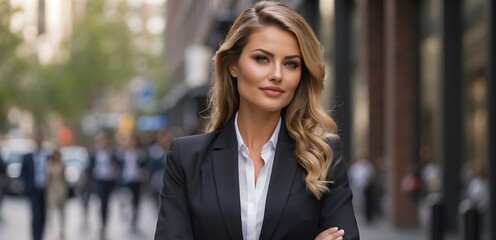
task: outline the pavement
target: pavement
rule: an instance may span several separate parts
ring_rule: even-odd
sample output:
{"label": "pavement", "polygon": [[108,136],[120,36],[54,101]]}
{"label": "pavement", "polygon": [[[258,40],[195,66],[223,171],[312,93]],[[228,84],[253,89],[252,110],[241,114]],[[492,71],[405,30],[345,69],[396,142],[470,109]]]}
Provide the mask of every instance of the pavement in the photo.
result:
{"label": "pavement", "polygon": [[[372,222],[367,222],[361,212],[357,210],[356,215],[361,239],[364,240],[460,240],[465,239],[462,218],[460,215],[458,225],[459,227],[456,232],[444,232],[444,239],[433,239],[430,234],[431,230],[430,221],[431,210],[428,204],[424,201],[420,201],[418,207],[418,225],[414,227],[409,227],[401,228],[395,227],[383,216],[375,217]],[[489,231],[486,230],[480,233],[480,240],[491,240],[489,236]],[[387,213],[383,214],[387,216]]]}
{"label": "pavement", "polygon": [[[157,207],[149,196],[143,196],[140,208],[140,213],[137,228],[133,229],[131,226],[131,207],[128,194],[125,192],[115,192],[112,196],[110,201],[108,225],[104,240],[144,240],[153,239],[157,218]],[[71,199],[66,203],[65,225],[64,237],[60,236],[60,222],[57,216],[49,213],[45,227],[44,240],[101,240],[100,235],[100,228],[99,201],[96,195],[93,195],[90,200],[87,221],[83,218],[84,212],[80,199],[76,198]],[[6,196],[1,209],[0,234],[0,240],[31,240],[31,233],[29,203],[27,199],[23,197],[13,196]]]}
{"label": "pavement", "polygon": [[[129,197],[126,192],[115,192],[111,197],[108,227],[105,240],[149,240],[153,239],[156,225],[157,213],[157,207],[152,199],[149,195],[143,196],[140,212],[137,230],[131,229],[131,211]],[[90,204],[87,221],[83,219],[84,213],[80,199],[74,198],[69,200],[66,207],[66,214],[64,238],[60,237],[59,230],[60,225],[57,218],[53,216],[48,216],[44,240],[101,240],[99,236],[100,223],[99,212],[99,202],[95,194],[90,198]],[[357,211],[357,219],[362,240],[430,240],[428,234],[428,208],[422,208],[419,213],[420,224],[416,227],[410,228],[394,228],[384,217],[376,218],[372,223],[367,223],[362,215]],[[21,197],[7,196],[4,200],[1,210],[0,233],[0,240],[29,240],[31,235],[29,205],[26,198]],[[459,234],[448,234],[444,240],[455,240],[462,239]]]}

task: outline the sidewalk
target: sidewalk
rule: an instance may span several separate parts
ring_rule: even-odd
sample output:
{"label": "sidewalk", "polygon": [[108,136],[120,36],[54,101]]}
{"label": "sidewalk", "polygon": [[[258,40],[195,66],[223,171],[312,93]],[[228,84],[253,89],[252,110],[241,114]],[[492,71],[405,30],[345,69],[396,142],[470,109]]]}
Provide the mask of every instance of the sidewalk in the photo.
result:
{"label": "sidewalk", "polygon": [[[134,231],[131,227],[130,206],[119,191],[112,195],[109,211],[108,227],[105,240],[148,240],[153,239],[156,223],[157,210],[151,198],[143,195],[138,226],[138,231]],[[89,212],[87,224],[84,223],[83,214],[83,209],[79,199],[76,198],[69,200],[66,206],[65,233],[63,240],[100,240],[99,231],[100,227],[99,202],[96,195],[93,195],[90,201]],[[7,196],[4,200],[2,208],[2,220],[0,223],[0,240],[31,240],[31,228],[30,221],[29,204],[26,198],[20,197]],[[58,219],[54,220],[53,216],[48,215],[45,230],[44,240],[57,240],[62,239],[59,235],[59,230]]]}
{"label": "sidewalk", "polygon": [[360,233],[361,239],[366,240],[415,240],[428,239],[427,232],[419,227],[414,228],[400,229],[395,228],[389,223],[383,219],[376,219],[368,225],[362,215],[357,215],[357,219]]}
{"label": "sidewalk", "polygon": [[[139,221],[138,231],[133,231],[130,226],[130,207],[127,201],[123,201],[128,198],[120,192],[116,192],[111,199],[109,217],[109,224],[105,240],[149,240],[153,239],[156,225],[157,209],[152,200],[149,196],[143,196]],[[375,218],[373,222],[369,224],[366,223],[363,215],[359,212],[356,213],[360,234],[362,240],[430,240],[428,233],[428,221],[429,211],[426,207],[422,207],[419,216],[419,226],[414,228],[406,228],[402,229],[393,227],[385,217],[381,217]],[[79,199],[71,199],[67,204],[66,213],[65,240],[100,240],[99,235],[100,218],[99,217],[99,202],[95,194],[91,199],[88,220],[86,225],[82,218],[83,214],[83,210]],[[3,221],[0,222],[0,240],[29,240],[31,231],[30,226],[30,221],[29,204],[25,198],[8,196],[4,200],[2,208],[2,217]],[[59,240],[58,231],[58,225],[49,217],[47,221],[45,236],[45,240]],[[461,229],[458,235],[447,235],[444,240],[455,240],[462,239]]]}
{"label": "sidewalk", "polygon": [[[385,216],[377,216],[371,223],[367,223],[364,216],[358,211],[356,213],[357,220],[359,228],[361,240],[431,240],[429,227],[430,217],[430,208],[425,204],[419,204],[418,226],[409,228],[398,228],[393,226]],[[445,236],[443,240],[458,240],[462,239],[462,230],[458,233],[445,233]]]}

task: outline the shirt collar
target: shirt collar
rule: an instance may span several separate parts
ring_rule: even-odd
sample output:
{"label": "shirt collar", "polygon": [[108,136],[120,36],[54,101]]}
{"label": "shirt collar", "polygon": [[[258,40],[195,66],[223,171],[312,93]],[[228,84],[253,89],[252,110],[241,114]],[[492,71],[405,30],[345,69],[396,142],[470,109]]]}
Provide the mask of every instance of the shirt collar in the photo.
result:
{"label": "shirt collar", "polygon": [[[264,146],[268,144],[274,149],[276,148],[279,134],[280,130],[281,122],[281,118],[279,118],[277,125],[273,132],[271,137],[267,143]],[[236,112],[234,121],[236,136],[237,140],[238,150],[239,152],[243,146],[245,146],[242,136],[241,136],[237,122],[238,116],[238,112]]]}

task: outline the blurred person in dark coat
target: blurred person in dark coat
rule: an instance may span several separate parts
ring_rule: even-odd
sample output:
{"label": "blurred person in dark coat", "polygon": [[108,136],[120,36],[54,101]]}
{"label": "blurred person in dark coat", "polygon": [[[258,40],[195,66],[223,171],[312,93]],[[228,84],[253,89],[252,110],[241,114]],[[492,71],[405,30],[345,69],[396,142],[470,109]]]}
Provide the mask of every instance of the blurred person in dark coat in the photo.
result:
{"label": "blurred person in dark coat", "polygon": [[93,191],[94,191],[93,182],[91,179],[91,175],[89,172],[89,166],[87,170],[82,172],[82,175],[80,180],[77,185],[77,189],[78,191],[77,195],[80,197],[83,209],[83,226],[84,228],[88,227],[89,204],[90,198]]}
{"label": "blurred person in dark coat", "polygon": [[165,142],[169,142],[168,132],[165,130],[158,130],[154,135],[154,139],[152,143],[148,148],[147,154],[148,158],[148,164],[150,176],[149,182],[152,194],[154,201],[158,206],[159,203],[159,192],[162,186],[163,170],[165,166],[165,160],[168,148],[167,147],[168,144]]}
{"label": "blurred person in dark coat", "polygon": [[115,186],[119,171],[120,162],[114,149],[111,145],[109,135],[106,133],[102,133],[97,136],[95,150],[90,156],[90,162],[87,173],[90,178],[94,183],[95,187],[101,203],[101,226],[100,233],[101,237],[104,237],[107,224],[108,206],[111,194]]}
{"label": "blurred person in dark coat", "polygon": [[33,240],[42,240],[46,217],[46,201],[45,192],[47,177],[46,168],[50,157],[49,154],[42,146],[44,138],[43,133],[37,132],[35,137],[36,147],[34,151],[23,156],[23,162],[21,171],[21,175],[24,185],[24,191],[29,199],[31,205],[32,221],[32,232]]}
{"label": "blurred person in dark coat", "polygon": [[2,205],[4,194],[5,188],[4,184],[6,176],[6,165],[2,157],[1,151],[1,147],[0,149],[0,223],[2,220]]}
{"label": "blurred person in dark coat", "polygon": [[141,142],[136,134],[131,135],[126,147],[123,151],[122,156],[122,170],[121,175],[124,186],[128,188],[131,192],[132,196],[132,224],[133,228],[136,228],[137,220],[139,211],[140,195],[141,190],[142,182],[147,179],[147,156],[145,151],[141,147]]}
{"label": "blurred person in dark coat", "polygon": [[371,222],[373,217],[373,205],[374,201],[373,190],[376,172],[373,164],[368,158],[366,154],[362,154],[362,156],[355,161],[354,161],[349,170],[350,186],[352,190],[355,195],[355,204],[362,209],[365,215],[367,222]]}

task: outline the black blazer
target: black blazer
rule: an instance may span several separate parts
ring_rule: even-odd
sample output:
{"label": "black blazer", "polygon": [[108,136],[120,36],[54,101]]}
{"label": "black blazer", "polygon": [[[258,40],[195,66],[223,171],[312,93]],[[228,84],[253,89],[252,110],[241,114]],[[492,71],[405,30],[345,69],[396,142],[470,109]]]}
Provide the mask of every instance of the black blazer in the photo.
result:
{"label": "black blazer", "polygon": [[27,196],[28,195],[33,192],[34,184],[35,173],[34,164],[34,158],[33,153],[28,153],[24,155],[23,156],[23,161],[21,171],[21,178],[23,182],[24,186],[24,192]]}
{"label": "black blazer", "polygon": [[[116,172],[115,179],[112,180],[117,180],[119,176],[122,165],[122,161],[119,158],[117,153],[115,149],[112,148],[108,151],[110,151],[110,159],[111,165],[115,170]],[[98,152],[98,148],[97,148],[90,154],[89,159],[89,163],[86,169],[86,174],[89,180],[90,179],[95,180],[93,175],[93,171],[96,166],[97,168],[96,159],[96,153]]]}
{"label": "black blazer", "polygon": [[[23,155],[23,159],[22,163],[21,172],[20,178],[23,184],[24,189],[23,190],[25,195],[29,197],[41,197],[35,193],[35,164],[34,153],[32,152],[33,153],[28,153]],[[46,153],[45,151],[46,155],[46,163],[47,165],[50,160],[51,156]],[[40,189],[43,190],[45,189]]]}
{"label": "black blazer", "polygon": [[[234,121],[231,119],[224,129],[211,133],[174,139],[171,144],[164,174],[164,186],[161,192],[161,204],[158,217],[155,239],[204,239],[221,240],[226,239],[243,240],[242,231],[239,189],[237,140],[235,134]],[[348,179],[344,160],[341,159],[340,145],[339,140],[331,140],[329,144],[334,153],[334,163],[327,179],[334,182],[330,185],[330,192],[318,200],[309,193],[304,182],[305,171],[294,156],[295,145],[282,121],[266,203],[264,219],[260,237],[261,240],[293,239],[302,240],[312,240],[322,231],[330,227],[337,227],[345,230],[345,239],[359,239],[359,233],[352,205],[352,193],[348,185]]]}

